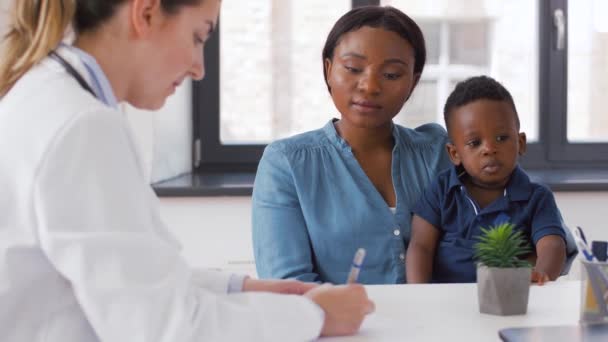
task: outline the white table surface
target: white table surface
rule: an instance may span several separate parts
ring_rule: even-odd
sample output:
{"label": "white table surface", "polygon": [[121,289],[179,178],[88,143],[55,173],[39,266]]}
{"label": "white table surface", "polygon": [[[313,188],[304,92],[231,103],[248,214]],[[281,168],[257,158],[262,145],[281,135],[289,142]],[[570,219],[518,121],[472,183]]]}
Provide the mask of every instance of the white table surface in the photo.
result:
{"label": "white table surface", "polygon": [[577,325],[579,320],[580,281],[559,281],[549,283],[543,286],[531,285],[528,308],[526,315],[508,316],[496,316],[479,313],[476,284],[436,284],[414,285],[378,285],[366,286],[369,297],[375,301],[377,311],[366,318],[358,336],[324,338],[320,341],[376,341],[481,341],[479,342],[500,341],[498,333],[501,328],[524,326],[553,325]]}

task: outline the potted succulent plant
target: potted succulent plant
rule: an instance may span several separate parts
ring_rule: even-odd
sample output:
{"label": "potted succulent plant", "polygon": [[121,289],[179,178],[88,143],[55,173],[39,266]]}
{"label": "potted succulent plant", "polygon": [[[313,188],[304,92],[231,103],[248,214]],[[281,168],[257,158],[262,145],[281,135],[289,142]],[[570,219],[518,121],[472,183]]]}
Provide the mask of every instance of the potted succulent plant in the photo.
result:
{"label": "potted succulent plant", "polygon": [[475,257],[478,262],[477,267],[477,281],[479,308],[481,313],[500,315],[510,315],[525,314],[527,310],[531,273],[531,264],[520,258],[532,251],[521,231],[514,231],[514,225],[510,223],[504,223],[487,229],[481,228],[482,234],[474,247]]}

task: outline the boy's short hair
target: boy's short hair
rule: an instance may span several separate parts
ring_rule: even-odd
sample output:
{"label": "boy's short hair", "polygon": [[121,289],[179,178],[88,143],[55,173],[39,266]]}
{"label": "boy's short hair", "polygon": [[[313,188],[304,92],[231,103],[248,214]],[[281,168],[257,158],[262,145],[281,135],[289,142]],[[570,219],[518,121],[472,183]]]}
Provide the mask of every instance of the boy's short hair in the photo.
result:
{"label": "boy's short hair", "polygon": [[481,76],[475,76],[458,83],[448,98],[444,107],[444,119],[446,126],[449,132],[449,117],[454,109],[468,104],[477,100],[486,99],[500,101],[505,101],[511,105],[515,115],[516,125],[519,130],[520,123],[515,105],[511,95],[507,89],[501,84],[492,78],[487,76]]}

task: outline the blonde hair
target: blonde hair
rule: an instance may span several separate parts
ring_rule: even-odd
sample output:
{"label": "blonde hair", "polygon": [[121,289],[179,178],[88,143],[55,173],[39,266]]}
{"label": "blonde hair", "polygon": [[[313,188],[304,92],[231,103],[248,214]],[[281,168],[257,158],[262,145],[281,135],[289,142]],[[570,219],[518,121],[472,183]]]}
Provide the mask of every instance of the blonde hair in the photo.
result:
{"label": "blonde hair", "polygon": [[76,0],[13,0],[12,10],[9,20],[8,31],[3,40],[0,56],[0,97],[4,96],[27,71],[47,56],[51,51],[55,49],[62,40],[66,30],[72,22],[76,8]]}

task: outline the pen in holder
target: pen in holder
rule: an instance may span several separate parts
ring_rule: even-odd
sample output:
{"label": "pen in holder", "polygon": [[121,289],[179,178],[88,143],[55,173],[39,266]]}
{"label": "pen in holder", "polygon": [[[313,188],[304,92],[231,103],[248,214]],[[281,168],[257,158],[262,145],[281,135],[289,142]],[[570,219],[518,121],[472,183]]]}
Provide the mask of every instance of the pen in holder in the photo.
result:
{"label": "pen in holder", "polygon": [[581,260],[582,265],[581,272],[582,277],[581,286],[581,310],[580,319],[581,323],[608,323],[608,263],[593,261]]}

